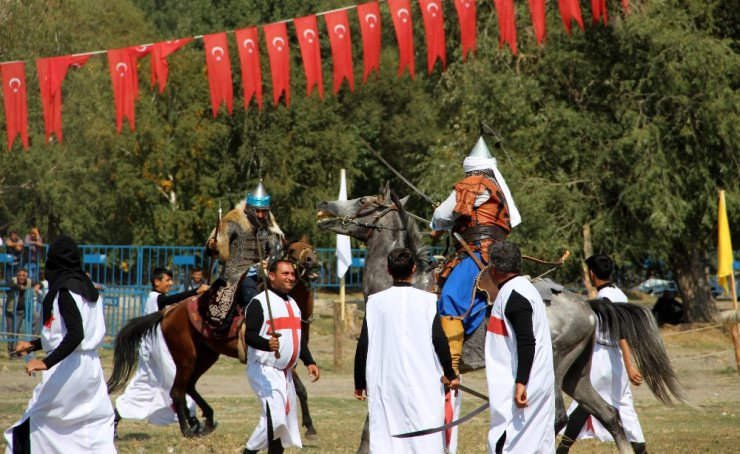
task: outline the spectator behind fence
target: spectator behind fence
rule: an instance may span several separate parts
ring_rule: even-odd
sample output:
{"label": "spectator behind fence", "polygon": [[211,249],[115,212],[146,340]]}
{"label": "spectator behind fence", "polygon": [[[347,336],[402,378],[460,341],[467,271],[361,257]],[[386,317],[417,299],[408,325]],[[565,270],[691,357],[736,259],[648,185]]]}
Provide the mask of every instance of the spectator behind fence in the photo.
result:
{"label": "spectator behind fence", "polygon": [[11,231],[5,241],[5,249],[6,253],[12,255],[12,262],[8,266],[7,271],[7,275],[15,275],[16,271],[20,264],[24,248],[24,244],[19,238],[17,231]]}
{"label": "spectator behind fence", "polygon": [[38,228],[35,225],[25,237],[24,241],[24,245],[28,247],[28,263],[27,267],[29,271],[29,275],[33,280],[38,280],[39,276],[38,277],[39,264],[43,257],[44,248],[43,239]]}
{"label": "spectator behind fence", "polygon": [[189,280],[184,284],[182,286],[180,291],[184,292],[192,290],[197,289],[202,285],[208,285],[203,276],[203,271],[201,267],[195,266],[191,271]]}
{"label": "spectator behind fence", "polygon": [[26,308],[26,291],[33,286],[30,278],[29,280],[27,270],[20,268],[16,276],[9,280],[6,284],[8,288],[5,306],[5,324],[4,331],[11,333],[9,337],[16,340],[11,341],[7,343],[9,353],[15,350],[15,345],[16,341],[20,336],[19,334],[25,318]]}

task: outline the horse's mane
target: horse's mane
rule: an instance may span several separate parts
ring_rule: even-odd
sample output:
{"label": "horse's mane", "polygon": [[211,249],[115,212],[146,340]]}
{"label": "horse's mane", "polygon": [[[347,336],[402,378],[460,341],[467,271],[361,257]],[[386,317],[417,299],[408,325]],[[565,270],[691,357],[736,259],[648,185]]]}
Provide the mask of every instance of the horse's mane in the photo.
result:
{"label": "horse's mane", "polygon": [[398,208],[398,213],[405,232],[405,243],[407,248],[414,252],[416,259],[417,273],[423,273],[432,269],[434,260],[431,247],[421,243],[420,234],[416,221],[408,215],[402,203],[396,193],[391,190],[390,198]]}

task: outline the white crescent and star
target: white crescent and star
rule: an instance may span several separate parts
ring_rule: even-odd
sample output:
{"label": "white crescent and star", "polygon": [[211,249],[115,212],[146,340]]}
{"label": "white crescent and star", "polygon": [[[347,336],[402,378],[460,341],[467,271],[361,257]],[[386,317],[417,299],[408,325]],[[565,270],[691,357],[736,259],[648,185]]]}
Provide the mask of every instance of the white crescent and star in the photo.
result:
{"label": "white crescent and star", "polygon": [[282,51],[283,47],[285,44],[285,40],[281,37],[277,37],[273,38],[272,43],[274,47],[276,47],[278,51]]}
{"label": "white crescent and star", "polygon": [[305,31],[304,29],[303,35],[306,39],[307,38],[309,43],[313,43],[313,38],[315,38],[316,34],[314,30],[312,29],[306,29]]}
{"label": "white crescent and star", "polygon": [[14,77],[9,80],[8,85],[12,90],[13,88],[13,92],[16,93],[18,92],[22,84],[21,80],[18,78]]}
{"label": "white crescent and star", "polygon": [[253,53],[255,45],[254,40],[250,39],[252,38],[247,38],[242,42],[243,47],[247,49],[249,53]]}
{"label": "white crescent and star", "polygon": [[118,74],[122,77],[124,77],[128,69],[128,65],[126,63],[120,62],[116,65],[116,71],[120,73]]}
{"label": "white crescent and star", "polygon": [[337,24],[334,28],[333,30],[336,35],[341,39],[343,38],[346,32],[346,27],[342,24]]}
{"label": "white crescent and star", "polygon": [[433,2],[430,2],[427,6],[426,10],[432,14],[432,17],[436,17],[436,14],[439,10],[439,5]]}
{"label": "white crescent and star", "polygon": [[404,8],[402,8],[398,10],[397,15],[404,23],[408,22],[409,13],[408,9]]}
{"label": "white crescent and star", "polygon": [[377,22],[377,17],[376,15],[372,13],[368,13],[365,17],[365,21],[369,26],[370,28],[374,28]]}
{"label": "white crescent and star", "polygon": [[221,61],[222,58],[224,54],[224,50],[221,46],[216,46],[212,48],[211,53],[216,59],[217,61]]}

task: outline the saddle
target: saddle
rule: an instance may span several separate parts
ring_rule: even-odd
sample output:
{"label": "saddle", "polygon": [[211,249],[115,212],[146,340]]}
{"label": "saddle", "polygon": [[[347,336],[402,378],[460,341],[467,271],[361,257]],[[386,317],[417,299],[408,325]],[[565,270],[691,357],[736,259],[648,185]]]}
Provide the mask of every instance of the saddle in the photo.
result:
{"label": "saddle", "polygon": [[200,334],[207,338],[230,339],[236,337],[239,326],[244,318],[243,309],[236,303],[238,290],[241,284],[241,279],[234,285],[228,285],[224,280],[217,280],[208,291],[199,296],[192,297],[187,303],[189,318],[192,325]]}

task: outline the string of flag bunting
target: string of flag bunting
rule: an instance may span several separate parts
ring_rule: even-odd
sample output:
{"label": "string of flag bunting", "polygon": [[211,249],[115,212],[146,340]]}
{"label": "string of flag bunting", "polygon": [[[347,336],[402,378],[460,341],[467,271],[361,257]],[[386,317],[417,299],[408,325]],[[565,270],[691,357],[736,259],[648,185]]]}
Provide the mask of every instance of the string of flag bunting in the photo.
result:
{"label": "string of flag bunting", "polygon": [[[209,85],[212,114],[216,117],[222,103],[231,116],[233,108],[233,87],[227,34],[234,34],[240,64],[244,109],[254,100],[260,110],[263,106],[263,90],[258,25],[232,31],[209,34],[122,48],[35,59],[45,127],[46,144],[54,135],[59,143],[63,141],[62,122],[62,84],[69,69],[81,69],[93,55],[107,54],[116,114],[116,131],[120,135],[125,118],[131,131],[135,131],[135,103],[139,95],[138,60],[149,55],[151,60],[151,89],[157,86],[160,94],[164,92],[168,75],[168,57],[195,39],[203,39]],[[319,15],[324,19],[330,44],[333,67],[333,92],[337,94],[345,80],[353,93],[355,87],[351,37],[348,11],[355,8],[359,22],[363,53],[363,84],[373,72],[378,76],[381,44],[381,22],[380,3],[387,4],[394,29],[399,55],[398,77],[408,71],[411,78],[415,77],[414,52],[411,0],[378,0],[268,24],[261,26],[268,57],[273,93],[273,103],[276,107],[282,98],[286,107],[290,106],[290,51],[287,22],[293,23],[301,54],[308,96],[316,89],[320,98],[324,100],[324,89],[318,23]],[[25,61],[0,62],[0,77],[5,112],[8,150],[19,136],[24,149],[28,150],[28,117]],[[431,74],[438,59],[445,70],[446,64],[443,0],[417,0],[423,20],[427,50],[427,70]],[[458,18],[463,61],[476,50],[476,0],[453,0]],[[515,56],[517,52],[514,0],[493,0],[499,25],[499,48],[507,44]],[[573,22],[584,30],[579,0],[558,0],[558,8],[568,36]],[[527,0],[537,43],[541,46],[545,39],[545,0]],[[590,0],[593,24],[608,23],[606,0]],[[629,9],[629,0],[620,0],[626,13]]]}

